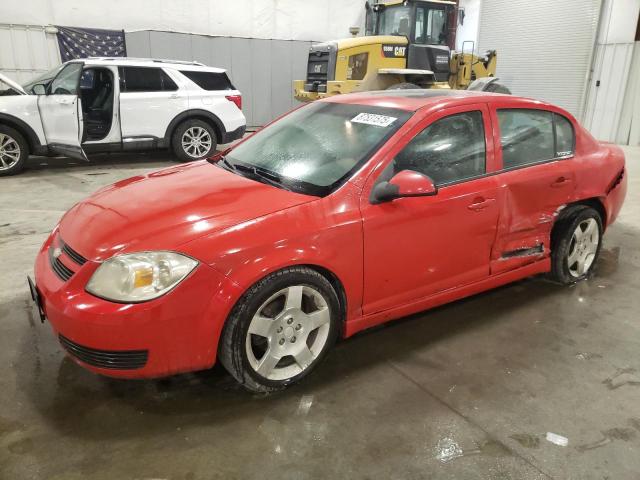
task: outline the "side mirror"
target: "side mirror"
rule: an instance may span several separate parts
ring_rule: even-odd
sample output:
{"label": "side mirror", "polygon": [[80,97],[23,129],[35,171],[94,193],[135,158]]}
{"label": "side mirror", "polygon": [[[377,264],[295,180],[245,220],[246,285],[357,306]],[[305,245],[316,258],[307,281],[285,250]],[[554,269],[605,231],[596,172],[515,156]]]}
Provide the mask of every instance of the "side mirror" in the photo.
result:
{"label": "side mirror", "polygon": [[432,196],[437,194],[437,188],[431,178],[421,173],[409,170],[403,170],[395,175],[388,181],[384,181],[377,184],[372,191],[370,200],[372,204],[377,204],[391,201],[398,198],[426,196]]}
{"label": "side mirror", "polygon": [[46,93],[46,89],[44,85],[42,84],[35,84],[32,89],[35,95],[45,95]]}

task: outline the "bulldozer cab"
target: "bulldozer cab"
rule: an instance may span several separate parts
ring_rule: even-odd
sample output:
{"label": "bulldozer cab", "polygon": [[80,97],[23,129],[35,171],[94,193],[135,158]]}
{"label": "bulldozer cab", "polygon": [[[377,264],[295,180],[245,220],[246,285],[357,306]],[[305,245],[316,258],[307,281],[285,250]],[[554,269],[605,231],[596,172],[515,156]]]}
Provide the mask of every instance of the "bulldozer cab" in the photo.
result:
{"label": "bulldozer cab", "polygon": [[455,2],[433,0],[429,1],[417,0],[406,0],[402,1],[392,1],[374,4],[367,9],[367,34],[376,35],[389,35],[407,37],[408,47],[382,53],[386,55],[401,56],[407,59],[406,68],[432,71],[436,82],[447,82],[450,74],[450,53],[455,41]]}

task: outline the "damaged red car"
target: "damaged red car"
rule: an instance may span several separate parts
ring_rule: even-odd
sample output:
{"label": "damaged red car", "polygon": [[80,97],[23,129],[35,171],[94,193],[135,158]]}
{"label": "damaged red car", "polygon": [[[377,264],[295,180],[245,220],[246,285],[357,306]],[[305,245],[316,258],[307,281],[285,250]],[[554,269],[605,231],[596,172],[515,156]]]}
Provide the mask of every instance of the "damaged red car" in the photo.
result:
{"label": "damaged red car", "polygon": [[130,178],[104,188],[70,209],[46,241],[37,257],[32,294],[65,350],[80,365],[96,373],[123,378],[157,377],[208,368],[218,361],[249,391],[273,391],[297,382],[313,370],[338,338],[349,337],[360,330],[536,274],[549,273],[559,282],[569,284],[586,278],[596,264],[605,232],[619,213],[626,192],[625,159],[619,147],[597,142],[567,111],[545,103],[506,95],[437,90],[397,90],[330,97],[295,110],[216,157]]}

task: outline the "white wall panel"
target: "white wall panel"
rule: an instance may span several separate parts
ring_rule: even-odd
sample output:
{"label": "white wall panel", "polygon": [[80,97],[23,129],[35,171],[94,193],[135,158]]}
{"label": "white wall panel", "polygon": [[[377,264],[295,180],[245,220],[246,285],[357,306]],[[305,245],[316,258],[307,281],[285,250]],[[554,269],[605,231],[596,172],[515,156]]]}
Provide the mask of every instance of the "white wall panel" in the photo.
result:
{"label": "white wall panel", "polygon": [[479,43],[480,51],[494,49],[498,51],[497,75],[509,86],[514,94],[541,99],[562,106],[580,118],[587,78],[590,68],[600,9],[600,0],[483,0],[480,11]]}
{"label": "white wall panel", "polygon": [[[458,26],[456,37],[456,51],[462,51],[463,46],[463,42],[468,41],[474,42],[474,48],[477,52],[478,46],[478,33],[480,17],[481,4],[481,0],[459,0],[459,5],[461,9],[464,9],[465,15],[463,24]],[[465,46],[465,53],[470,50],[470,46],[467,42]]]}
{"label": "white wall panel", "polygon": [[60,63],[60,58],[55,35],[45,33],[43,26],[0,24],[0,71],[18,82],[23,83],[38,75],[47,71]]}
{"label": "white wall panel", "polygon": [[364,26],[364,0],[326,0],[313,2],[301,0],[113,0],[104,1],[68,0],[25,0],[18,2],[0,0],[0,20],[17,24],[54,25],[132,30],[159,30],[222,36],[291,40],[327,40],[349,36],[349,26]]}
{"label": "white wall panel", "polygon": [[617,136],[615,140],[617,143],[633,145],[640,145],[640,42],[635,42],[629,75],[618,130]]}
{"label": "white wall panel", "polygon": [[633,51],[633,43],[619,44],[597,45],[595,55],[594,70],[589,89],[583,124],[598,140],[614,142],[619,141],[618,132],[625,93],[627,86]]}

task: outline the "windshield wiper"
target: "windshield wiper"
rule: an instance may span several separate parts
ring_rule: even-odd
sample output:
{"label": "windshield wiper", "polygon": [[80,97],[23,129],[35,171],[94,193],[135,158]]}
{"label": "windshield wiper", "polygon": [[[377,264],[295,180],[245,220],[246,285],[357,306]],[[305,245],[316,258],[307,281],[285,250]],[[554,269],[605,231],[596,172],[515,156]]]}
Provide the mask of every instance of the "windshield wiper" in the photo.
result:
{"label": "windshield wiper", "polygon": [[251,166],[243,164],[238,163],[234,165],[235,169],[241,171],[249,173],[260,180],[273,186],[287,190],[291,190],[282,183],[282,178],[278,175],[274,173],[260,168],[255,166]]}
{"label": "windshield wiper", "polygon": [[229,162],[225,156],[221,156],[218,162],[226,166],[227,169],[231,171],[236,170],[236,166],[230,162]]}

